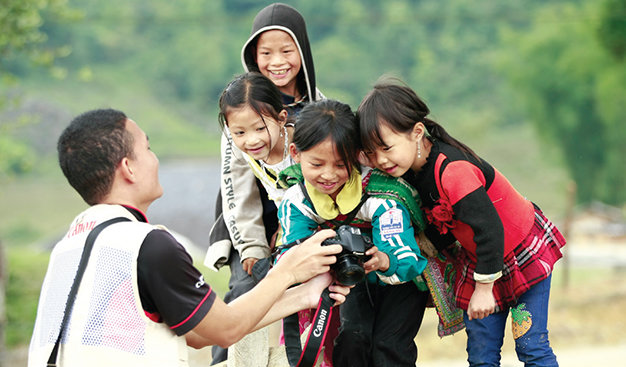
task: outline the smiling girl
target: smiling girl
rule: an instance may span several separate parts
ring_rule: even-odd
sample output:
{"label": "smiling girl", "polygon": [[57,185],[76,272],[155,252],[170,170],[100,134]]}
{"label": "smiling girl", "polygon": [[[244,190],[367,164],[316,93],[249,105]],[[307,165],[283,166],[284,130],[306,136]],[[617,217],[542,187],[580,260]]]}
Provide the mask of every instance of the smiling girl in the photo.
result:
{"label": "smiling girl", "polygon": [[554,264],[562,255],[560,249],[566,242],[554,224],[547,219],[539,208],[520,194],[501,173],[464,144],[450,136],[441,125],[427,117],[430,111],[425,103],[406,85],[392,81],[384,81],[377,84],[361,103],[358,112],[362,140],[371,163],[393,177],[402,177],[417,189],[423,201],[422,206],[429,222],[426,232],[434,244],[442,251],[458,240],[455,293],[457,305],[463,310],[467,335],[467,349],[470,366],[499,365],[505,325],[509,308],[513,319],[513,330],[518,358],[527,365],[554,366],[558,365],[548,340],[547,322],[551,275]]}
{"label": "smiling girl", "polygon": [[250,72],[241,75],[234,79],[224,90],[219,101],[219,122],[223,129],[227,130],[233,143],[241,152],[256,176],[261,182],[271,200],[279,204],[285,189],[277,183],[277,178],[280,171],[294,163],[288,152],[289,139],[293,131],[293,125],[288,119],[288,113],[283,107],[278,88],[267,78],[258,72]]}
{"label": "smiling girl", "polygon": [[298,183],[287,190],[278,211],[279,219],[283,233],[281,242],[287,245],[310,236],[320,228],[335,228],[344,224],[359,228],[362,235],[371,237],[374,246],[365,253],[372,257],[362,265],[368,277],[355,285],[345,304],[340,307],[341,326],[334,344],[333,359],[334,366],[415,366],[417,351],[414,340],[421,324],[428,293],[418,289],[412,280],[421,274],[426,265],[426,259],[420,254],[411,220],[415,215],[398,200],[375,194],[376,188],[384,188],[385,193],[404,188],[398,180],[389,179],[381,183],[382,173],[360,165],[357,159],[360,151],[358,125],[349,106],[334,100],[324,100],[307,105],[298,116],[292,142],[289,147],[291,156],[300,165],[292,166],[289,170],[300,168],[301,172],[295,172],[294,177],[299,175]]}

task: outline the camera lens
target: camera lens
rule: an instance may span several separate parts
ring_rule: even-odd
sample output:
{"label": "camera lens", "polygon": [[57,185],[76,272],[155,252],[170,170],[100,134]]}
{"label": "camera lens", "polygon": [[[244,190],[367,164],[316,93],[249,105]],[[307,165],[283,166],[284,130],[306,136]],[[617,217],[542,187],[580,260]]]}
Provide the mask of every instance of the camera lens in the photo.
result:
{"label": "camera lens", "polygon": [[365,272],[362,266],[359,262],[357,257],[353,255],[345,255],[339,257],[335,266],[335,271],[337,279],[341,284],[348,286],[354,285],[361,281],[365,277]]}

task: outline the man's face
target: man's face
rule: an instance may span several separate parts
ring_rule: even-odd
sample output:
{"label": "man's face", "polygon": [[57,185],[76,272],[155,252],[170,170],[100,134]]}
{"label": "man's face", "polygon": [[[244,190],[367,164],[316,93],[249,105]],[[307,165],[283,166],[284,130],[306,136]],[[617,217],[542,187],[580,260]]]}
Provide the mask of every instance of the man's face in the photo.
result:
{"label": "man's face", "polygon": [[280,30],[269,30],[261,34],[257,42],[256,53],[256,61],[260,72],[267,77],[278,87],[280,91],[288,95],[296,97],[302,97],[297,95],[297,75],[301,68],[301,61],[299,49],[293,39],[287,32]]}
{"label": "man's face", "polygon": [[126,130],[132,134],[134,140],[133,157],[128,157],[129,161],[129,165],[137,179],[136,181],[140,188],[140,197],[137,198],[137,202],[141,204],[146,204],[146,208],[155,200],[163,195],[163,190],[159,180],[158,173],[159,161],[154,152],[151,151],[147,135],[139,127],[133,120],[128,119],[126,125]]}

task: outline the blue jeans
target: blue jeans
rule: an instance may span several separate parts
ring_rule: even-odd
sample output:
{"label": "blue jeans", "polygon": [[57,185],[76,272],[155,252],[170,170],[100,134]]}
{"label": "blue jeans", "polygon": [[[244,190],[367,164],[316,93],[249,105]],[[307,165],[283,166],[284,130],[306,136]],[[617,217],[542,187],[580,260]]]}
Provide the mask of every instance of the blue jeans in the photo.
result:
{"label": "blue jeans", "polygon": [[[526,319],[518,329],[514,328],[515,347],[518,358],[526,366],[558,366],[558,363],[549,343],[547,326],[548,306],[551,283],[551,275],[549,277],[533,286],[519,298],[518,303],[512,312]],[[483,319],[469,320],[466,311],[464,315],[465,326],[466,324],[468,361],[471,366],[500,366],[501,353],[508,311],[495,313]]]}

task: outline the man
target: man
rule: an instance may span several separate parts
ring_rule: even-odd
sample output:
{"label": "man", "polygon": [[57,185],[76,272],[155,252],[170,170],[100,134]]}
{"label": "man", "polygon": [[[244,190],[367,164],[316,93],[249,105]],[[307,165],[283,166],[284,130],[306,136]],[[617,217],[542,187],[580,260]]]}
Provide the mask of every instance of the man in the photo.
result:
{"label": "man", "polygon": [[[36,321],[29,352],[29,366],[45,366],[57,338],[69,292],[87,236],[95,226],[112,218],[123,217],[131,220],[110,225],[103,230],[96,239],[61,342],[57,359],[60,366],[110,366],[116,364],[139,366],[187,366],[186,344],[197,348],[216,343],[225,347],[235,342],[251,331],[299,310],[316,306],[321,292],[331,281],[328,270],[342,246],[320,246],[321,241],[333,235],[334,231],[323,231],[296,248],[293,255],[283,258],[252,291],[228,304],[218,298],[192,263],[192,259],[175,239],[165,230],[149,224],[144,214],[152,202],[161,196],[163,191],[158,179],[158,159],[150,149],[148,138],[135,122],[119,111],[109,109],[90,111],[75,118],[62,134],[58,143],[59,163],[68,181],[90,206],[74,220],[65,236],[54,248],[42,288]],[[332,299],[342,303],[348,291],[346,287],[330,286]],[[307,282],[288,290],[292,284]]]}

